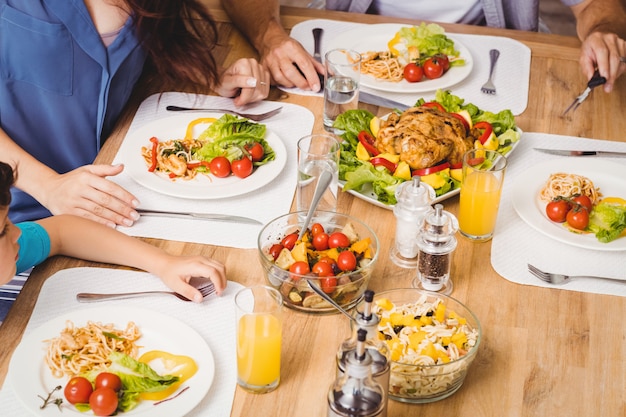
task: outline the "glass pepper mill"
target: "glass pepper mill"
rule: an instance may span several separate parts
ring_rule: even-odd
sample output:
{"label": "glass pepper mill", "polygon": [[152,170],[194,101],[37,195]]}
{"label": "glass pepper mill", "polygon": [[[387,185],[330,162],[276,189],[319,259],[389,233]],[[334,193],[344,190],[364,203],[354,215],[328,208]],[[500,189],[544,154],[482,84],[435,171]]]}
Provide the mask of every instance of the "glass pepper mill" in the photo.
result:
{"label": "glass pepper mill", "polygon": [[417,260],[418,248],[416,244],[416,239],[419,233],[420,225],[422,218],[427,214],[432,211],[431,203],[435,196],[435,191],[430,185],[421,183],[419,176],[415,176],[411,181],[404,182],[397,187],[395,194],[397,202],[394,207],[393,211],[396,218],[396,233],[394,246],[390,249],[390,259],[397,265],[404,268],[415,268],[417,264]]}
{"label": "glass pepper mill", "polygon": [[372,359],[365,345],[367,333],[366,329],[358,329],[357,334],[357,344],[356,349],[350,352],[346,358],[346,370],[344,374],[335,380],[328,393],[328,417],[380,417],[386,408],[386,400],[387,394],[380,385],[371,376],[371,365]]}
{"label": "glass pepper mill", "polygon": [[337,353],[337,379],[346,373],[347,366],[349,357],[356,351],[358,343],[358,330],[366,330],[366,337],[364,342],[365,348],[371,358],[371,374],[374,381],[381,385],[385,394],[383,411],[379,416],[386,417],[387,409],[386,405],[389,386],[390,370],[390,352],[386,343],[378,338],[378,330],[379,318],[376,314],[372,312],[372,304],[375,293],[371,290],[366,290],[364,294],[364,306],[362,311],[357,311],[352,326],[354,330],[353,335],[342,343]]}
{"label": "glass pepper mill", "polygon": [[413,286],[420,289],[448,294],[452,292],[453,285],[450,279],[450,270],[452,253],[458,244],[455,235],[458,229],[458,222],[455,216],[444,210],[442,204],[436,204],[432,212],[423,219],[417,241],[418,249],[417,276],[414,280]]}

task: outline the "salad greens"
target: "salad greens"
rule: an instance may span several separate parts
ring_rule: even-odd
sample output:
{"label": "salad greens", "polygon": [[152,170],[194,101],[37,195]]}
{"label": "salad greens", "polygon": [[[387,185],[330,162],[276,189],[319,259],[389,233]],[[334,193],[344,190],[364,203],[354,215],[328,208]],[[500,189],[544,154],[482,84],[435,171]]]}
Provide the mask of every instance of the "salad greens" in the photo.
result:
{"label": "salad greens", "polygon": [[598,240],[603,243],[607,243],[612,241],[619,237],[626,228],[626,207],[622,205],[607,203],[601,202],[594,206],[590,214],[589,223],[587,229],[594,234]]}
{"label": "salad greens", "polygon": [[[450,57],[458,57],[460,53],[454,46],[454,41],[446,36],[444,28],[439,25],[433,23],[427,24],[423,22],[419,26],[403,27],[398,31],[393,39],[389,42],[388,46],[393,55],[398,56],[410,55],[410,52],[404,53],[403,49],[409,51],[415,47],[419,53],[420,60],[439,54],[443,54]],[[464,60],[460,59],[450,59],[450,66],[464,65]]]}
{"label": "salad greens", "polygon": [[[390,205],[396,204],[395,189],[406,180],[394,176],[387,170],[381,166],[374,166],[369,162],[358,159],[356,153],[359,132],[365,131],[371,134],[370,123],[375,116],[367,110],[348,110],[338,116],[334,123],[333,127],[344,132],[341,136],[343,140],[341,145],[339,169],[339,179],[345,182],[342,189],[360,191],[369,183],[378,201]],[[490,112],[480,109],[472,103],[465,103],[464,99],[454,95],[448,91],[438,90],[434,101],[438,102],[449,112],[468,111],[473,123],[486,121],[490,123],[498,140],[498,152],[505,155],[512,150],[513,144],[519,140],[520,134],[516,128],[514,116],[510,110],[504,110],[497,113]],[[443,170],[435,174],[442,177],[444,185],[435,190],[438,197],[454,190],[460,188],[460,182],[450,176],[449,170]],[[421,97],[414,106],[420,106],[426,102]]]}
{"label": "salad greens", "polygon": [[258,166],[263,165],[270,161],[275,159],[275,153],[268,143],[264,139],[266,132],[266,126],[262,124],[256,123],[244,118],[228,114],[225,114],[210,125],[198,136],[197,140],[202,141],[206,141],[202,147],[194,152],[194,156],[200,160],[209,161],[218,156],[225,156],[231,162],[242,157],[246,146],[258,142],[264,147],[264,156],[262,160],[254,163],[254,166]]}

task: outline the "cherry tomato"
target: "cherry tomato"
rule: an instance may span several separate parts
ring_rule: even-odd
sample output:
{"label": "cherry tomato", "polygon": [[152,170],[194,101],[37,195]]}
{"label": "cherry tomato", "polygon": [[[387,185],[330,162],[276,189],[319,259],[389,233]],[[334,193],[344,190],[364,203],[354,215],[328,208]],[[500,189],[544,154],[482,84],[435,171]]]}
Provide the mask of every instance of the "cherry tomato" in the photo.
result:
{"label": "cherry tomato", "polygon": [[403,72],[405,80],[412,83],[421,81],[424,73],[421,67],[415,63],[411,62],[405,66]]}
{"label": "cherry tomato", "polygon": [[77,376],[71,378],[68,382],[65,387],[64,392],[65,397],[69,403],[73,404],[82,403],[89,403],[89,398],[93,391],[92,383],[84,377]]}
{"label": "cherry tomato", "polygon": [[112,389],[108,387],[103,387],[95,390],[89,398],[89,405],[96,416],[110,416],[116,411],[118,404],[118,397],[116,392]]}
{"label": "cherry tomato", "polygon": [[569,226],[576,229],[581,230],[585,230],[589,222],[589,215],[588,210],[581,206],[576,206],[567,213],[566,220]]}
{"label": "cherry tomato", "polygon": [[444,54],[436,54],[435,56],[441,63],[443,67],[444,71],[444,73],[448,71],[450,67],[450,62],[448,56]]}
{"label": "cherry tomato", "polygon": [[231,172],[231,166],[230,162],[227,158],[222,156],[214,157],[210,162],[209,166],[210,168],[210,172],[217,177],[223,178],[229,176]]}
{"label": "cherry tomato", "polygon": [[280,253],[284,247],[282,244],[278,243],[272,245],[269,250],[269,254],[273,257],[274,261],[277,259],[280,254]]}
{"label": "cherry tomato", "polygon": [[558,199],[559,200],[554,200],[548,203],[546,207],[546,214],[550,220],[555,222],[562,223],[566,221],[566,217],[571,208],[570,204],[566,200]]}
{"label": "cherry tomato", "polygon": [[423,65],[423,71],[425,76],[430,79],[435,79],[439,78],[443,75],[444,71],[444,67],[440,59],[433,57],[426,60]]}
{"label": "cherry tomato", "polygon": [[316,235],[314,235],[312,243],[316,250],[319,251],[323,251],[329,249],[329,235],[326,233],[320,233]]}
{"label": "cherry tomato", "polygon": [[286,236],[282,239],[281,244],[286,248],[290,250],[292,250],[294,247],[296,243],[298,238],[298,234],[297,233],[293,233]]}
{"label": "cherry tomato", "polygon": [[318,277],[326,277],[335,276],[334,271],[332,265],[328,263],[320,261],[319,261],[313,266],[312,271],[313,273],[317,274]]}
{"label": "cherry tomato", "polygon": [[107,372],[102,372],[98,374],[95,380],[95,387],[96,389],[104,387],[108,387],[112,389],[116,392],[120,391],[122,387],[122,382],[119,376],[115,374]]}
{"label": "cherry tomato", "polygon": [[337,264],[340,270],[345,272],[349,271],[353,271],[356,267],[357,263],[356,257],[352,251],[347,250],[340,253],[337,260]]}
{"label": "cherry tomato", "polygon": [[243,157],[240,159],[236,160],[231,163],[231,169],[234,175],[240,178],[245,178],[249,176],[253,171],[253,164],[251,159],[247,157]]}
{"label": "cherry tomato", "polygon": [[320,233],[324,233],[325,231],[324,226],[319,223],[314,223],[311,227],[311,232],[313,236],[315,236]]}
{"label": "cherry tomato", "polygon": [[589,197],[585,195],[579,195],[571,199],[573,202],[578,204],[582,206],[587,209],[589,213],[592,209],[593,205]]}
{"label": "cherry tomato", "polygon": [[332,265],[336,265],[336,261],[333,259],[327,256],[324,256],[319,259],[319,262],[322,262],[330,264],[332,267]]}
{"label": "cherry tomato", "polygon": [[350,244],[349,238],[343,233],[341,232],[334,232],[329,235],[329,237],[328,244],[329,248],[337,248],[348,247]]}
{"label": "cherry tomato", "polygon": [[296,261],[288,270],[292,273],[300,275],[305,275],[311,272],[310,268],[308,263],[303,261]]}
{"label": "cherry tomato", "polygon": [[258,162],[262,160],[264,156],[264,149],[262,145],[258,142],[253,143],[255,144],[249,145],[248,145],[244,148],[247,150],[251,157],[253,162]]}
{"label": "cherry tomato", "polygon": [[337,278],[333,277],[325,277],[321,279],[320,280],[320,285],[322,289],[325,293],[330,294],[336,289],[337,283]]}

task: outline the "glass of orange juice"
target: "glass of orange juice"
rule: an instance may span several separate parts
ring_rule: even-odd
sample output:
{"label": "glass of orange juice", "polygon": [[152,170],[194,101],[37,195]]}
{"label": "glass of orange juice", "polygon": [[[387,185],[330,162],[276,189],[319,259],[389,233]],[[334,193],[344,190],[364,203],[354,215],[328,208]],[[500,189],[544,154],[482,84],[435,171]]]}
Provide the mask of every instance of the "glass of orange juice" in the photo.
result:
{"label": "glass of orange juice", "polygon": [[267,286],[255,286],[242,289],[234,296],[237,314],[237,367],[238,373],[237,382],[245,390],[255,393],[266,393],[272,391],[278,387],[280,380],[281,348],[282,334],[282,295],[276,290]]}
{"label": "glass of orange juice", "polygon": [[494,232],[507,161],[503,155],[495,151],[483,149],[472,149],[463,155],[463,175],[460,196],[458,221],[461,234],[475,241],[486,241],[492,238]]}

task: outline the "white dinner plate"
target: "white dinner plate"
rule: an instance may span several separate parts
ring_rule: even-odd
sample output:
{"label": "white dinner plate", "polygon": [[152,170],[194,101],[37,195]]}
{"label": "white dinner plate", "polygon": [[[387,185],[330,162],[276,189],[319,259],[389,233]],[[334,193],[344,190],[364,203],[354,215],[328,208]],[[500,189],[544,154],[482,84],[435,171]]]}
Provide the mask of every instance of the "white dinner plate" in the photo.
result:
{"label": "white dinner plate", "polygon": [[[387,209],[392,210],[395,205],[382,203],[377,199],[377,195],[373,192],[371,183],[367,183],[362,186],[361,190],[348,190],[347,192],[358,198],[368,202],[376,206]],[[439,203],[460,193],[460,187],[435,198],[431,203],[431,205]],[[522,139],[523,133],[521,129],[517,128],[517,130],[520,134],[520,139],[512,145],[512,148],[506,156],[508,159]],[[346,181],[340,180],[339,185],[342,189]]]}
{"label": "white dinner plate", "polygon": [[[460,53],[459,58],[465,59],[465,65],[452,67],[440,78],[431,80],[425,79],[419,82],[411,83],[405,80],[394,82],[381,80],[369,75],[361,74],[360,85],[385,92],[408,93],[417,93],[433,91],[448,88],[461,82],[471,73],[473,66],[473,59],[468,49],[452,35],[445,33],[448,37],[454,41],[455,47]],[[373,24],[353,29],[339,34],[330,42],[327,50],[341,48],[354,50],[361,53],[372,51],[387,51],[389,42],[401,28],[411,26],[406,24]]]}
{"label": "white dinner plate", "polygon": [[[44,361],[46,349],[45,340],[58,337],[68,319],[78,326],[84,326],[88,320],[104,323],[113,323],[116,327],[125,329],[129,321],[135,322],[143,335],[138,341],[140,348],[139,355],[150,350],[159,350],[178,355],[184,355],[193,358],[198,366],[198,371],[180,387],[190,387],[179,396],[155,406],[153,401],[141,401],[136,408],[122,415],[127,416],[138,416],[163,417],[183,416],[189,412],[206,396],[214,379],[215,365],[212,352],[202,337],[185,323],[158,312],[140,308],[118,306],[76,310],[69,312],[51,320],[26,335],[16,349],[11,360],[8,378],[16,395],[23,405],[36,416],[92,416],[93,412],[81,413],[73,406],[64,400],[61,414],[54,403],[41,410],[42,401],[37,395],[45,396],[57,385],[65,386],[67,378],[55,378]],[[55,393],[55,397],[63,397],[63,389]]]}
{"label": "white dinner plate", "polygon": [[[210,117],[219,118],[224,114],[212,113],[188,113],[155,120],[135,130],[126,136],[118,154],[132,179],[141,185],[156,192],[176,197],[191,199],[219,199],[237,196],[252,192],[264,186],[276,178],[282,171],[287,161],[287,151],[281,139],[268,129],[265,139],[275,152],[275,160],[256,168],[252,174],[246,178],[242,179],[232,175],[225,178],[218,178],[212,175],[197,174],[192,180],[172,179],[163,173],[150,172],[141,153],[141,147],[151,147],[150,137],[156,136],[161,141],[184,138],[189,122],[202,117]],[[196,134],[200,133],[206,125],[198,125]]]}
{"label": "white dinner plate", "polygon": [[621,251],[626,250],[626,238],[620,238],[608,243],[599,242],[593,234],[579,234],[569,231],[563,224],[552,222],[545,213],[546,203],[539,198],[540,191],[547,181],[550,175],[559,172],[585,176],[591,180],[595,187],[599,188],[603,197],[626,197],[626,183],[623,179],[624,166],[607,160],[588,157],[573,157],[565,159],[553,159],[534,166],[518,178],[511,191],[513,205],[517,213],[526,223],[541,233],[556,240],[570,245],[588,249],[606,251]]}

